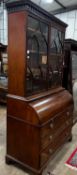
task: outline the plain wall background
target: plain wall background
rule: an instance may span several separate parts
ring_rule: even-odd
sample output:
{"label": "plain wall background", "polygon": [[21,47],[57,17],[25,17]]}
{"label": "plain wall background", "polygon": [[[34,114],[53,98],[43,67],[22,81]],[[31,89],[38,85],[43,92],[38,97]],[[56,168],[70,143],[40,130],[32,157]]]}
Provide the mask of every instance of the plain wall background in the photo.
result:
{"label": "plain wall background", "polygon": [[68,24],[68,26],[66,30],[66,34],[65,37],[68,38],[74,39],[77,40],[77,10],[74,10],[72,11],[59,14],[56,15],[56,17],[60,19],[66,23]]}

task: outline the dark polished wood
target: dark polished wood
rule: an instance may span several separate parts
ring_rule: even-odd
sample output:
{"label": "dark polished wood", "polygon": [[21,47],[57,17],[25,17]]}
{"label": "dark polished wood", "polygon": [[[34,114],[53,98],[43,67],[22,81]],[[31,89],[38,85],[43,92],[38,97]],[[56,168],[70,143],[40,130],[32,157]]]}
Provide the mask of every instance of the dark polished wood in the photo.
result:
{"label": "dark polished wood", "polygon": [[[32,173],[38,175],[42,175],[42,172],[45,168],[50,160],[60,147],[71,137],[72,125],[73,99],[70,93],[62,87],[62,75],[63,71],[62,67],[62,63],[64,55],[63,48],[64,37],[66,24],[63,23],[37,6],[35,4],[25,0],[26,1],[18,1],[12,4],[7,5],[8,12],[9,32],[9,43],[8,47],[9,61],[9,77],[7,103],[7,142],[6,159],[6,163],[15,163],[19,165],[24,169],[28,169]],[[54,33],[54,42],[53,40],[52,33]],[[58,44],[56,39],[58,36]],[[55,38],[55,31],[57,36]],[[37,24],[36,28],[33,27]],[[49,171],[48,174],[52,174]],[[40,42],[38,41],[40,37]],[[29,60],[31,61],[29,65]],[[32,44],[34,40],[34,44]]]}
{"label": "dark polished wood", "polygon": [[[23,86],[25,77],[25,72],[26,64],[25,60],[26,48],[26,21],[27,13],[23,12],[16,12],[18,13],[13,13],[8,17],[9,23],[9,33],[11,30],[11,36],[9,36],[9,45],[8,50],[9,54],[8,63],[10,65],[9,67],[8,74],[9,78],[8,87],[8,92],[11,94],[19,95],[20,96],[24,96],[25,94],[25,87]],[[15,24],[15,29],[14,27]],[[13,45],[14,42],[14,47]],[[12,19],[12,23],[11,21]],[[11,60],[10,58],[11,56]]]}

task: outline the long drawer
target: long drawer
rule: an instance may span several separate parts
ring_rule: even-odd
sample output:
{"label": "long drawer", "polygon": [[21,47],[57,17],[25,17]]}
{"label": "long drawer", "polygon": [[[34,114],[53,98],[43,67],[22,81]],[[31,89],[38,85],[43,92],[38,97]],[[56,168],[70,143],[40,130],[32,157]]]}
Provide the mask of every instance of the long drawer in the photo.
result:
{"label": "long drawer", "polygon": [[40,133],[41,138],[43,138],[47,136],[48,135],[52,134],[53,135],[57,130],[58,132],[58,130],[61,126],[62,125],[68,120],[69,120],[69,118],[73,119],[72,116],[73,106],[70,107],[65,110],[67,111],[65,111],[56,116],[52,118],[53,119],[49,121],[46,125],[41,128]]}
{"label": "long drawer", "polygon": [[64,131],[63,129],[63,132],[58,135],[60,136],[57,136],[49,146],[40,153],[40,166],[41,166],[46,163],[48,159],[52,156],[59,147],[63,145],[62,144],[70,137],[71,129],[71,127],[67,127]]}
{"label": "long drawer", "polygon": [[65,123],[60,126],[60,127],[54,134],[50,133],[46,136],[42,138],[41,139],[41,150],[42,150],[52,143],[53,141],[53,139],[54,141],[56,137],[59,137],[57,136],[61,134],[59,133],[63,133],[61,132],[67,128],[67,127],[71,127],[72,129],[72,118],[70,117],[69,119],[65,121]]}

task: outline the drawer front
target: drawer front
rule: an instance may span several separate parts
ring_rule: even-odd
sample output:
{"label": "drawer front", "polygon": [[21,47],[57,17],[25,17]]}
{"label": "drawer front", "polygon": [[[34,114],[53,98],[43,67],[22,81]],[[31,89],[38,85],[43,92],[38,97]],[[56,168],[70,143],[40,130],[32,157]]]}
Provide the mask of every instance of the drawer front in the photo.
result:
{"label": "drawer front", "polygon": [[40,166],[44,166],[42,165],[45,164],[48,160],[55,152],[56,150],[57,152],[57,150],[69,137],[71,133],[71,127],[69,127],[66,129],[61,133],[60,133],[58,137],[56,137],[50,145],[40,153]]}
{"label": "drawer front", "polygon": [[66,111],[60,114],[55,117],[53,117],[53,118],[48,124],[41,128],[40,134],[41,138],[43,138],[47,136],[47,135],[51,135],[52,134],[53,135],[56,131],[57,130],[62,126],[60,125],[63,125],[68,119],[69,121],[69,117],[72,121],[73,116],[72,118],[72,114],[73,108],[70,109],[69,107]]}
{"label": "drawer front", "polygon": [[66,128],[70,126],[72,129],[72,118],[71,117],[67,120],[66,120],[64,124],[60,126],[61,127],[57,130],[58,131],[53,134],[51,132],[46,136],[42,138],[41,136],[41,150],[42,150],[52,143],[55,138],[59,136],[57,135],[61,135],[59,134],[63,132],[62,131],[66,129]]}

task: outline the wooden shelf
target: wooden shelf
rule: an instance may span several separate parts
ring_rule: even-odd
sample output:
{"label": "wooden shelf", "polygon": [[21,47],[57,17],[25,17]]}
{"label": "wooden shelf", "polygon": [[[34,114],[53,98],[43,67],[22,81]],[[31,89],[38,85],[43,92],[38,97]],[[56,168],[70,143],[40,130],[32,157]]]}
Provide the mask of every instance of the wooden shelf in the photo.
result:
{"label": "wooden shelf", "polygon": [[[50,53],[50,55],[55,56],[61,56],[59,57],[63,56],[63,54],[57,53]],[[37,51],[35,50],[29,50],[30,52],[28,55],[31,53],[37,53]],[[41,54],[47,55],[47,53],[40,51],[42,52],[38,52]]]}
{"label": "wooden shelf", "polygon": [[47,55],[47,53],[43,52],[42,51],[38,53],[36,50],[29,50],[30,52],[28,55],[31,53],[36,53],[40,54]]}

